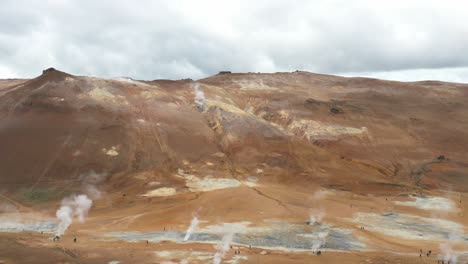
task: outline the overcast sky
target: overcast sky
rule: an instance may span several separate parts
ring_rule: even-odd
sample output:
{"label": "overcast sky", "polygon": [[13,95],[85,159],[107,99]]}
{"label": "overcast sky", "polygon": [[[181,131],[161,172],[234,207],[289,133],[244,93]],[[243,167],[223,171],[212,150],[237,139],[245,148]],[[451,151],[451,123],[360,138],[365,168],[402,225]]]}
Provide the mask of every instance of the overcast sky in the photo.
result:
{"label": "overcast sky", "polygon": [[355,76],[367,76],[400,80],[438,79],[447,81],[468,82],[468,1],[402,1],[350,0],[336,1],[304,0],[175,0],[159,1],[142,0],[136,1],[124,0],[29,0],[0,0],[0,78],[23,77],[36,77],[45,68],[52,66],[75,75],[89,75],[105,77],[129,76],[137,79],[178,78],[202,78],[216,73],[220,70],[266,72],[304,70],[315,72]]}

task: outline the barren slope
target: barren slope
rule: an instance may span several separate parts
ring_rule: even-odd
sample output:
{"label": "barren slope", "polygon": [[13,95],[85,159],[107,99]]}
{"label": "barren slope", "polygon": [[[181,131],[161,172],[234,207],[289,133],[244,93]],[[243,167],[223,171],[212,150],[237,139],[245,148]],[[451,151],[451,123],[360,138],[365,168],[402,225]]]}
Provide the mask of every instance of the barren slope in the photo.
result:
{"label": "barren slope", "polygon": [[[166,250],[188,250],[179,240],[194,212],[203,220],[199,236],[194,242],[202,243],[197,250],[211,256],[215,252],[203,243],[217,243],[221,235],[216,233],[226,223],[234,224],[234,242],[242,246],[254,245],[246,259],[229,255],[232,261],[253,263],[263,247],[271,249],[278,263],[310,263],[310,253],[286,256],[283,249],[308,251],[324,231],[328,239],[318,248],[343,252],[326,261],[339,263],[350,253],[355,262],[362,262],[364,252],[377,263],[383,259],[413,262],[422,245],[434,249],[454,231],[468,239],[465,202],[468,189],[468,104],[468,85],[430,81],[407,83],[364,78],[348,78],[304,72],[264,74],[249,73],[221,74],[198,80],[171,80],[138,81],[126,78],[107,79],[75,76],[49,68],[39,77],[28,80],[1,80],[0,85],[0,200],[15,210],[0,210],[4,220],[14,214],[32,214],[31,219],[53,218],[60,200],[71,193],[88,191],[90,183],[105,194],[94,202],[87,224],[72,225],[69,233],[78,234],[100,249],[103,236],[117,244],[150,240]],[[433,203],[430,197],[442,197],[454,203],[452,211],[443,213],[432,209]],[[321,210],[325,216],[324,226],[308,227],[304,222]],[[416,243],[409,225],[429,221],[416,229],[425,238]],[[102,250],[95,259],[84,256],[89,249],[79,247],[81,261],[102,261]],[[420,201],[406,205],[417,194],[424,194],[421,204],[430,204],[429,211],[417,207]],[[173,261],[190,258],[184,253],[167,253]],[[31,237],[46,249],[54,246],[52,242],[40,242],[43,238]],[[460,224],[433,223],[426,219],[433,217]],[[458,239],[453,246],[461,252],[468,249]],[[122,260],[129,261],[134,256],[116,254]],[[6,255],[15,256],[13,243]],[[375,230],[388,220],[387,229]],[[364,224],[370,227],[364,233],[359,227]],[[155,233],[167,228],[172,234]],[[269,240],[261,236],[263,232],[269,233]],[[55,258],[61,258],[59,253],[49,253]],[[408,255],[394,256],[392,251]],[[156,261],[166,258],[156,254]],[[172,241],[170,245],[160,243],[167,240]],[[149,251],[138,246],[134,250]],[[4,239],[16,239],[8,235]]]}

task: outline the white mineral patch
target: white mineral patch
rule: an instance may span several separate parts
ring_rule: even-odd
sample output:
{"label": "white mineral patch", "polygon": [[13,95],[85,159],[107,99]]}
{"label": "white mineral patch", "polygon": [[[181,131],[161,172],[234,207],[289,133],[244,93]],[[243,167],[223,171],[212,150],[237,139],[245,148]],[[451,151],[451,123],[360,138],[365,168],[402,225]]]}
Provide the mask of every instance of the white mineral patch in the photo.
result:
{"label": "white mineral patch", "polygon": [[154,89],[150,91],[144,91],[140,93],[140,96],[144,98],[145,99],[153,99],[157,97],[158,97],[159,93],[155,90]]}
{"label": "white mineral patch", "polygon": [[138,122],[142,123],[146,123],[147,122],[143,119],[137,119]]}
{"label": "white mineral patch", "polygon": [[112,145],[111,149],[109,149],[103,148],[102,150],[106,155],[113,156],[117,156],[119,155],[118,148],[119,147],[113,146]]}
{"label": "white mineral patch", "polygon": [[[156,257],[167,260],[168,259],[172,260],[175,259],[184,259],[189,262],[186,263],[199,263],[199,261],[205,262],[212,259],[213,255],[213,254],[209,252],[195,251],[172,250],[171,250],[163,250],[159,251],[155,251],[154,253]],[[171,263],[166,261],[162,263]],[[178,264],[178,262],[174,262],[176,263]]]}
{"label": "white mineral patch", "polygon": [[458,223],[446,220],[433,218],[426,218],[413,215],[392,213],[385,214],[363,213],[356,213],[351,221],[365,227],[365,229],[391,236],[400,237],[404,239],[431,240],[444,240],[449,239],[448,234],[453,233],[463,234],[464,226]]}
{"label": "white mineral patch", "polygon": [[196,175],[187,174],[181,169],[179,168],[177,177],[185,178],[186,182],[186,185],[191,192],[205,192],[217,190],[221,189],[232,188],[238,187],[242,185],[242,183],[236,179],[222,178],[205,177],[201,179],[195,176]]}
{"label": "white mineral patch", "polygon": [[426,210],[433,210],[450,211],[454,211],[455,209],[455,204],[450,200],[445,198],[439,197],[425,197],[413,196],[411,197],[412,201],[396,201],[395,204],[405,206],[409,206],[418,208]]}
{"label": "white mineral patch", "polygon": [[214,178],[206,177],[202,179],[193,180],[189,181],[186,182],[186,186],[190,188],[188,189],[193,192],[204,192],[217,190],[221,189],[232,188],[237,187],[241,185],[241,182],[237,180],[233,179],[223,178]]}
{"label": "white mineral patch", "polygon": [[110,92],[104,88],[98,87],[97,87],[88,92],[88,96],[89,96],[96,101],[103,102],[113,103],[123,105],[127,105],[129,104],[125,97],[120,95],[114,95]]}
{"label": "white mineral patch", "polygon": [[242,181],[243,184],[250,187],[254,187],[257,186],[258,178],[259,177],[253,176],[248,176],[246,181]]}
{"label": "white mineral patch", "polygon": [[244,255],[234,255],[232,258],[232,259],[224,261],[224,263],[233,264],[237,264],[242,262],[249,259],[248,258],[248,257]]}
{"label": "white mineral patch", "polygon": [[120,264],[121,262],[120,261],[112,260],[113,261],[109,261],[108,264]]}
{"label": "white mineral patch", "polygon": [[327,139],[332,140],[344,135],[358,135],[367,133],[367,128],[365,127],[358,128],[341,126],[339,125],[328,125],[317,121],[311,120],[306,120],[302,119],[300,120],[295,120],[286,128],[290,133],[307,138],[308,140],[319,139]]}
{"label": "white mineral patch", "polygon": [[107,155],[112,156],[116,156],[120,154],[116,151],[117,150],[111,149],[107,151],[106,154]]}
{"label": "white mineral patch", "polygon": [[244,90],[275,90],[278,88],[265,85],[262,79],[258,80],[241,80],[236,82],[242,87],[239,89]]}
{"label": "white mineral patch", "polygon": [[147,183],[148,186],[153,187],[151,186],[156,186],[162,184],[160,182],[156,182],[155,181]]}
{"label": "white mineral patch", "polygon": [[51,97],[51,100],[61,102],[65,101],[65,99],[60,97]]}
{"label": "white mineral patch", "polygon": [[205,99],[207,100],[205,100],[207,108],[219,108],[224,110],[225,111],[236,114],[241,115],[251,115],[234,105],[220,101],[212,100]]}
{"label": "white mineral patch", "polygon": [[151,197],[157,197],[172,196],[176,194],[176,190],[174,188],[166,187],[162,187],[164,188],[160,188],[153,190],[149,191],[145,194],[142,196]]}
{"label": "white mineral patch", "polygon": [[258,185],[254,182],[247,181],[243,181],[242,183],[247,186],[250,187],[255,187]]}
{"label": "white mineral patch", "polygon": [[94,99],[100,101],[114,101],[115,97],[113,94],[104,89],[100,88],[95,88],[89,92],[87,93]]}
{"label": "white mineral patch", "polygon": [[204,232],[218,234],[223,234],[229,232],[241,234],[271,231],[271,227],[250,227],[251,223],[252,222],[244,221],[243,222],[239,222],[225,223],[218,225],[210,225],[203,228],[199,231]]}

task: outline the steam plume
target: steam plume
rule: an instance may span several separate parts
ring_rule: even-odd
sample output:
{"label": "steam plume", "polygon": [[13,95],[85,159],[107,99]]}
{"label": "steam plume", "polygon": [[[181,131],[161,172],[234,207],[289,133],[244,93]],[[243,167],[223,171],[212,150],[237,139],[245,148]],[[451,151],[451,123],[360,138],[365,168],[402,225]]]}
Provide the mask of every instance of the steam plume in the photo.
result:
{"label": "steam plume", "polygon": [[[322,220],[325,216],[325,210],[319,206],[319,208],[317,209],[313,209],[311,210],[308,224],[313,225],[322,221]],[[328,194],[326,191],[320,190],[314,193],[311,198],[310,198],[313,203],[320,203],[320,201],[324,199]]]}
{"label": "steam plume", "polygon": [[222,244],[217,245],[216,248],[218,250],[213,259],[213,264],[220,264],[225,255],[228,251],[230,247],[230,245],[233,239],[234,233],[231,231],[227,231],[229,232],[225,233],[222,239]]}
{"label": "steam plume", "polygon": [[73,210],[68,206],[63,205],[57,210],[56,215],[56,216],[60,221],[56,235],[59,236],[63,235],[68,228],[71,224],[72,222],[72,218]]}
{"label": "steam plume", "polygon": [[195,96],[194,101],[200,111],[204,111],[205,107],[205,101],[206,99],[204,93],[201,89],[198,83],[196,83],[194,84]]}
{"label": "steam plume", "polygon": [[459,235],[452,233],[450,234],[449,235],[449,241],[446,242],[439,245],[441,253],[441,259],[446,263],[450,262],[452,264],[456,264],[459,253],[459,252],[454,251],[452,247],[451,242],[456,242],[462,240],[462,239]]}
{"label": "steam plume", "polygon": [[191,221],[191,223],[188,229],[184,238],[184,241],[187,241],[190,237],[193,232],[199,223],[198,217],[194,216]]}
{"label": "steam plume", "polygon": [[83,188],[85,194],[87,194],[90,199],[95,200],[100,199],[102,195],[101,191],[96,187],[98,185],[105,181],[106,177],[107,177],[107,173],[97,173],[93,170],[90,170],[90,171],[79,176],[82,183],[82,190]]}
{"label": "steam plume", "polygon": [[320,223],[324,217],[325,216],[325,212],[324,211],[320,209],[321,210],[312,210],[310,214],[309,222],[308,223],[309,225],[313,225],[317,223]]}
{"label": "steam plume", "polygon": [[89,199],[87,195],[81,194],[79,195],[74,195],[63,199],[61,203],[61,207],[57,210],[56,215],[60,222],[56,234],[58,236],[62,236],[66,231],[73,221],[73,217],[77,217],[79,222],[83,222],[88,213],[88,212],[91,207],[93,202]]}

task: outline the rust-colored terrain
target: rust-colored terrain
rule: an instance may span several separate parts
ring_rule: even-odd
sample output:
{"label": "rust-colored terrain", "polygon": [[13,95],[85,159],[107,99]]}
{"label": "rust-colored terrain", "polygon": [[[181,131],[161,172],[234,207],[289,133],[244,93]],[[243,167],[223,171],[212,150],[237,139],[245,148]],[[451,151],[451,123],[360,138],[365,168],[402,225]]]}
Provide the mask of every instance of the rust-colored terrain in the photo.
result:
{"label": "rust-colored terrain", "polygon": [[[257,73],[218,74],[204,79],[138,81],[127,78],[106,79],[71,75],[54,69],[47,69],[38,78],[24,80],[0,80],[0,263],[436,263],[440,260],[462,263],[468,263],[468,84],[428,81],[407,83],[364,78],[351,78],[302,72],[265,74]],[[52,241],[59,220],[54,216],[63,198],[80,193],[86,194],[94,200],[85,222],[74,221],[59,241]],[[188,239],[184,239],[194,217],[199,219]]]}

